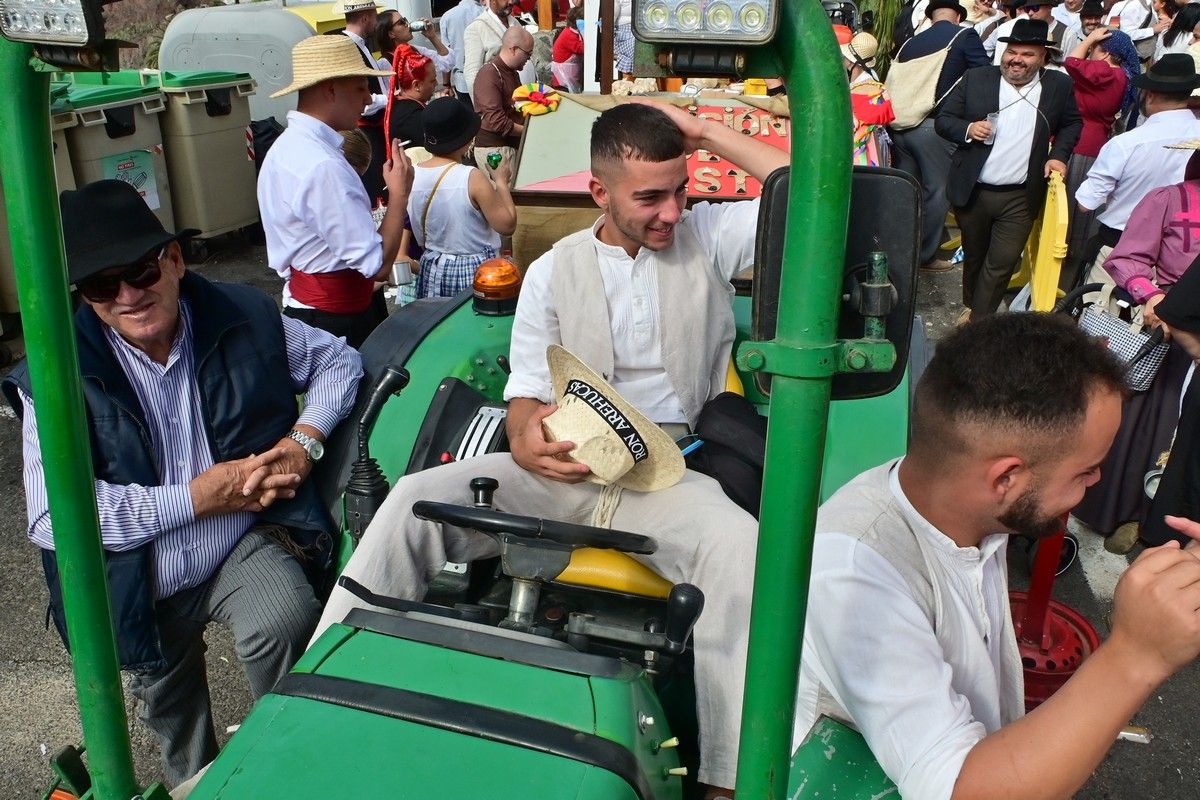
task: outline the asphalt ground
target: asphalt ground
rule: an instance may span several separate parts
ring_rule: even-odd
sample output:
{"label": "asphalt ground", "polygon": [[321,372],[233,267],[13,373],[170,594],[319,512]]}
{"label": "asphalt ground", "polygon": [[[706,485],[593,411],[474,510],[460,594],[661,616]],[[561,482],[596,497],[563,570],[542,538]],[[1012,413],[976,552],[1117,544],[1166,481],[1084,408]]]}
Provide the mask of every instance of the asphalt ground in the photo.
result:
{"label": "asphalt ground", "polygon": [[[51,777],[47,756],[64,745],[79,742],[81,737],[70,664],[56,633],[46,629],[46,593],[37,549],[26,540],[19,426],[6,406],[0,409],[0,576],[0,734],[0,800],[40,797]],[[1147,727],[1154,737],[1150,745],[1117,742],[1078,798],[1200,798],[1200,766],[1194,756],[1195,720],[1200,718],[1200,668],[1193,664],[1162,686],[1131,722]],[[1084,614],[1104,636],[1115,582],[1129,559],[1105,552],[1098,535],[1080,530],[1080,561],[1057,582],[1054,596]],[[227,740],[226,728],[239,722],[250,709],[250,695],[224,629],[213,625],[208,634],[209,680],[219,741]],[[266,267],[264,249],[231,239],[215,241],[210,259],[193,269],[211,278],[253,284],[278,297],[279,281]],[[959,269],[947,273],[920,276],[917,306],[931,341],[949,331],[959,311]],[[138,722],[129,723],[138,778],[146,784],[156,779],[158,757],[153,739]],[[1023,588],[1028,580],[1029,562],[1020,546],[1009,548],[1012,587]],[[127,703],[128,718],[134,720],[137,712]]]}

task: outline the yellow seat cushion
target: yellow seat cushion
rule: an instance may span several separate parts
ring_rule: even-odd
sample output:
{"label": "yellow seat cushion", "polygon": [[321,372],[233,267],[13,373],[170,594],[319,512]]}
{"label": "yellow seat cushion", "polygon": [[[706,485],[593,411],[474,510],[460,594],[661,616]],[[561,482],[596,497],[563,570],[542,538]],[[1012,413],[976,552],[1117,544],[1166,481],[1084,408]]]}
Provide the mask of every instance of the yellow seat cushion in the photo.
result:
{"label": "yellow seat cushion", "polygon": [[645,565],[625,553],[611,549],[581,548],[573,551],[569,565],[555,580],[560,583],[661,599],[666,599],[669,595],[672,584]]}

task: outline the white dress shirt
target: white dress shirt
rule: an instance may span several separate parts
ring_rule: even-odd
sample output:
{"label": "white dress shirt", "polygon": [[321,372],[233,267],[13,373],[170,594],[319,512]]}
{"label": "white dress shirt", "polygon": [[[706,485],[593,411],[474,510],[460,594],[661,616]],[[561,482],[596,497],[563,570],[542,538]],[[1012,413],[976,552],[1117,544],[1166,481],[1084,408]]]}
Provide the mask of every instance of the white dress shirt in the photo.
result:
{"label": "white dress shirt", "polygon": [[[1134,42],[1154,36],[1153,26],[1156,20],[1156,16],[1153,12],[1151,0],[1120,0],[1111,7],[1106,16],[1106,24],[1112,26],[1114,19],[1119,17],[1119,29],[1129,35]],[[1147,27],[1141,27],[1145,21]]]}
{"label": "white dress shirt", "polygon": [[[372,278],[382,266],[382,242],[370,212],[370,202],[361,181],[343,154],[341,136],[326,124],[300,111],[288,112],[288,126],[268,152],[258,179],[257,194],[266,240],[269,266],[288,282],[293,269],[312,274],[352,269]],[[298,308],[310,308],[291,297],[289,282],[283,288],[283,305]]]}
{"label": "white dress shirt", "polygon": [[960,547],[921,516],[906,499],[894,468],[891,475],[891,489],[918,538],[930,563],[940,619],[955,647],[945,650],[902,575],[872,548],[847,535],[823,533],[815,539],[808,607],[817,611],[807,617],[799,682],[793,750],[815,722],[818,688],[823,685],[852,719],[884,771],[898,785],[900,797],[927,800],[948,800],[969,751],[983,738],[1001,728],[1002,639],[1008,606],[1006,555],[1007,534],[994,534],[984,538],[979,547]]}
{"label": "white dress shirt", "polygon": [[[362,116],[368,116],[383,110],[387,102],[387,94],[379,91],[381,81],[387,82],[387,77],[373,76],[369,78],[371,90],[371,102],[363,109]],[[352,40],[366,59],[365,64],[375,65],[379,69],[378,62],[373,55],[370,48],[362,37],[349,30],[341,31]]]}
{"label": "white dress shirt", "polygon": [[463,74],[464,64],[464,35],[466,27],[482,13],[484,6],[476,0],[462,0],[441,17],[439,24],[443,40],[456,57],[451,72],[451,84],[458,93],[468,93],[468,87]]}
{"label": "white dress shirt", "polygon": [[999,116],[995,129],[995,140],[978,178],[979,182],[994,185],[1020,184],[1027,181],[1033,137],[1039,112],[1038,105],[1042,89],[1040,75],[1024,87],[1014,87],[1001,77],[999,84]]}
{"label": "white dress shirt", "polygon": [[1122,231],[1137,204],[1151,189],[1182,182],[1186,165],[1193,151],[1166,149],[1166,145],[1200,137],[1200,123],[1189,109],[1158,112],[1145,119],[1138,127],[1114,137],[1105,143],[1086,178],[1077,191],[1075,199],[1084,209],[1093,210],[1107,203],[1106,209],[1097,216],[1101,224]]}
{"label": "white dress shirt", "polygon": [[[656,423],[687,422],[682,406],[667,376],[661,354],[661,327],[659,322],[658,253],[643,247],[633,259],[622,249],[593,238],[607,298],[612,332],[614,368],[611,384],[623,396]],[[559,310],[555,308],[551,276],[555,254],[552,249],[533,262],[525,275],[512,331],[510,353],[512,371],[505,389],[504,400],[520,397],[552,402],[552,387],[546,359],[547,345],[560,343]],[[718,203],[698,202],[679,222],[693,233],[712,260],[695,268],[715,270],[726,282],[752,264],[759,200]],[[594,234],[603,218],[593,225]]]}

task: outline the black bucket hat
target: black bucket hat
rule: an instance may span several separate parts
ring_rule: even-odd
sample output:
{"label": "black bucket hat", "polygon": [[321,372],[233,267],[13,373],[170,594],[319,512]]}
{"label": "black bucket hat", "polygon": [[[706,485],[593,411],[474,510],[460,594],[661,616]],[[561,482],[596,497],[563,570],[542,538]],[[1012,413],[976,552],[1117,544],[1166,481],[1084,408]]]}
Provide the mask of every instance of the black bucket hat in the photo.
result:
{"label": "black bucket hat", "polygon": [[968,12],[964,6],[956,0],[931,0],[925,10],[925,16],[930,19],[934,12],[940,9],[949,9],[957,11],[960,18],[960,22],[966,20],[968,16]]}
{"label": "black bucket hat", "polygon": [[1200,257],[1191,265],[1168,291],[1165,296],[1154,309],[1156,315],[1169,326],[1193,333],[1200,333]]}
{"label": "black bucket hat", "polygon": [[999,41],[1010,44],[1036,45],[1051,48],[1058,48],[1057,43],[1050,39],[1048,34],[1049,26],[1045,20],[1026,18],[1018,18],[1015,23],[1009,35],[1004,37],[1000,37]]}
{"label": "black bucket hat", "polygon": [[423,111],[422,120],[425,138],[425,147],[431,154],[442,155],[453,152],[471,140],[480,129],[480,119],[461,102],[452,97],[440,97],[429,103]]}
{"label": "black bucket hat", "polygon": [[75,283],[108,269],[133,263],[148,252],[155,250],[172,241],[177,241],[201,233],[195,229],[185,229],[176,233],[168,232],[135,188],[127,182],[116,180],[103,180],[88,184],[76,190],[64,190],[59,197],[70,283]]}
{"label": "black bucket hat", "polygon": [[1148,71],[1134,77],[1132,81],[1135,88],[1152,91],[1171,93],[1186,93],[1200,87],[1200,78],[1195,71],[1195,63],[1191,56],[1185,53],[1169,53],[1154,63]]}

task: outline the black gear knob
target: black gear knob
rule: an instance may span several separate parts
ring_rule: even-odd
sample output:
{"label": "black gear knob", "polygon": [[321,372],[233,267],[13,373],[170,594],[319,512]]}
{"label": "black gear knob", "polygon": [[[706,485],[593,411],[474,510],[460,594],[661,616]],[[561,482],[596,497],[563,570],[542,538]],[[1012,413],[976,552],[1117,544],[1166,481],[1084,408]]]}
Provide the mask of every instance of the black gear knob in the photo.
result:
{"label": "black gear knob", "polygon": [[496,479],[489,477],[476,477],[471,480],[469,484],[473,497],[473,503],[475,507],[479,507],[492,508],[494,492],[498,489],[499,483]]}
{"label": "black gear knob", "polygon": [[663,635],[667,643],[667,652],[673,655],[677,655],[683,652],[687,641],[703,609],[705,603],[703,592],[695,585],[683,583],[672,586],[669,596]]}

